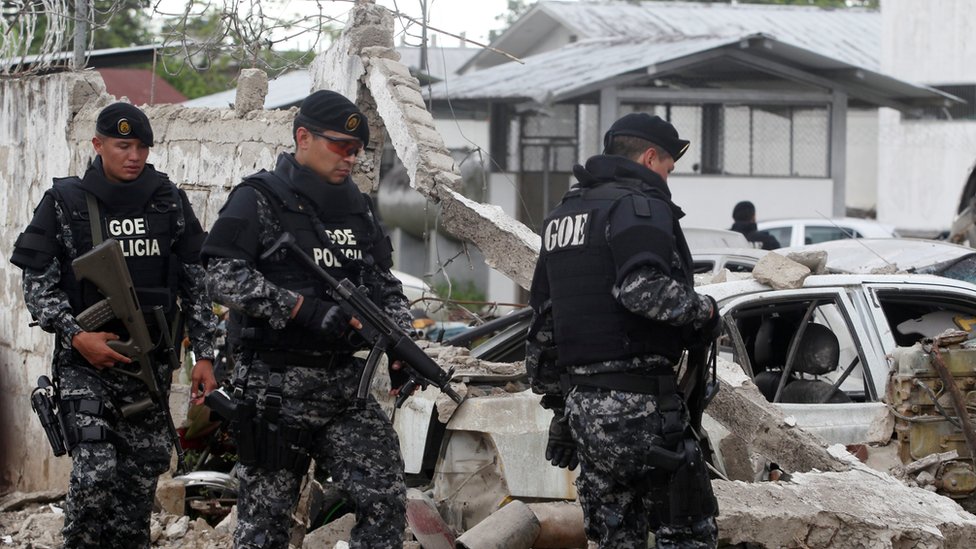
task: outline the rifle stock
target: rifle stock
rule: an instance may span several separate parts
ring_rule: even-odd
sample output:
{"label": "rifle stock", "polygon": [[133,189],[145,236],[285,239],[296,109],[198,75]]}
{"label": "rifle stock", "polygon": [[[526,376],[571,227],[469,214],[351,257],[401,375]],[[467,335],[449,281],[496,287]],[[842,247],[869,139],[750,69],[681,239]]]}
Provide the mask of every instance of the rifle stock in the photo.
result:
{"label": "rifle stock", "polygon": [[[126,418],[137,415],[152,408],[154,403],[164,415],[178,459],[178,470],[182,471],[184,467],[184,457],[177,433],[170,414],[167,397],[159,386],[150,352],[156,347],[151,337],[127,267],[120,243],[114,239],[108,239],[73,261],[72,268],[79,281],[87,280],[93,284],[105,298],[84,310],[76,318],[84,331],[95,331],[107,322],[117,319],[123,323],[129,335],[127,340],[107,341],[108,347],[134,360],[132,365],[117,365],[110,370],[137,379],[146,387],[150,397],[122,406],[121,411]],[[168,330],[163,323],[159,329]],[[162,311],[154,311],[159,317]]]}
{"label": "rifle stock", "polygon": [[317,264],[314,259],[298,246],[293,235],[286,231],[262,257],[269,256],[282,247],[287,247],[307,267],[330,286],[339,305],[346,313],[359,320],[362,326],[355,331],[372,347],[357,389],[357,398],[366,398],[380,353],[385,352],[391,361],[399,360],[408,367],[411,378],[401,389],[397,402],[398,408],[416,386],[431,383],[459,404],[463,399],[449,386],[453,371],[444,371],[391,319],[347,279],[337,280]]}

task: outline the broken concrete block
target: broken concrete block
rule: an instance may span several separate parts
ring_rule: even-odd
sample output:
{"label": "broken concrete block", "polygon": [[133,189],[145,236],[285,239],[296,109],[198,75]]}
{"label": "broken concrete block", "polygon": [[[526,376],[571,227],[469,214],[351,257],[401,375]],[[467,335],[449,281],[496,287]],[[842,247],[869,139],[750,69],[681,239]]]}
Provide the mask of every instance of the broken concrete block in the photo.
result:
{"label": "broken concrete block", "polygon": [[721,512],[718,521],[721,543],[747,543],[761,547],[799,547],[810,548],[900,547],[907,539],[912,547],[939,548],[976,547],[976,516],[966,512],[954,501],[922,489],[906,486],[889,475],[871,469],[851,458],[852,469],[844,472],[818,472],[793,474],[790,482],[756,483],[712,481]]}
{"label": "broken concrete block", "polygon": [[185,536],[189,528],[189,516],[182,516],[166,528],[164,535],[167,539],[178,539]]}
{"label": "broken concrete block", "polygon": [[802,286],[803,282],[811,273],[810,268],[771,251],[759,260],[753,270],[753,277],[761,283],[767,284],[775,289],[783,289],[798,288]]}
{"label": "broken concrete block", "polygon": [[457,540],[457,549],[491,549],[503,547],[509,549],[530,549],[538,536],[541,526],[538,519],[529,507],[524,503],[518,500],[513,500],[461,535]]}
{"label": "broken concrete block", "polygon": [[236,528],[237,520],[237,507],[235,504],[231,509],[230,513],[215,527],[215,531],[219,534],[232,534]]}
{"label": "broken concrete block", "polygon": [[0,499],[0,512],[18,511],[30,504],[39,503],[46,503],[53,502],[64,499],[66,495],[66,491],[62,489],[51,490],[25,493],[23,492],[13,492],[1,498]]}
{"label": "broken concrete block", "polygon": [[817,251],[790,252],[786,257],[791,260],[801,264],[809,268],[813,274],[824,274],[826,271],[827,252],[821,250]]}
{"label": "broken concrete block", "polygon": [[268,90],[268,76],[262,69],[242,69],[238,80],[238,84],[234,106],[235,112],[238,117],[242,117],[251,111],[263,109]]}
{"label": "broken concrete block", "polygon": [[160,480],[157,486],[156,493],[156,501],[160,510],[168,514],[179,516],[185,514],[185,502],[186,490],[185,485],[182,481],[169,479],[170,480]]}
{"label": "broken concrete block", "polygon": [[327,547],[336,547],[340,543],[344,543],[351,538],[351,531],[355,523],[355,514],[349,513],[329,523],[310,532],[304,539],[302,545],[303,549],[309,549]]}

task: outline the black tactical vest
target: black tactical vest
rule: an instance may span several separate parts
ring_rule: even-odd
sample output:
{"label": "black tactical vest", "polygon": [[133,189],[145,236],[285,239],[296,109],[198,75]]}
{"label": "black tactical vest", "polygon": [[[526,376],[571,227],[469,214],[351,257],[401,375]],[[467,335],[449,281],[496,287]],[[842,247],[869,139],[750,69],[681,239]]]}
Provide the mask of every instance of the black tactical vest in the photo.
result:
{"label": "black tactical vest", "polygon": [[[615,262],[605,233],[610,213],[621,198],[631,195],[644,196],[631,187],[610,182],[593,187],[585,187],[571,191],[547,217],[543,226],[542,250],[548,274],[556,345],[558,349],[557,365],[561,367],[586,364],[652,354],[664,356],[675,361],[681,356],[682,345],[677,328],[636,315],[619,304],[612,294],[616,275]],[[670,258],[664,260],[670,265]]]}
{"label": "black tactical vest", "polygon": [[[167,313],[174,310],[176,297],[175,293],[179,264],[172,251],[179,218],[183,214],[178,189],[161,174],[163,180],[145,203],[111,208],[99,201],[100,221],[103,237],[117,239],[121,244],[132,281],[136,289],[141,308],[147,311],[155,306],[162,306]],[[63,212],[68,218],[74,244],[79,256],[93,248],[91,225],[87,203],[87,194],[79,177],[57,178],[49,192],[60,204]],[[89,282],[79,283],[72,271],[70,261],[62,263],[61,288],[67,293],[74,312],[78,313],[102,299],[101,295]]]}
{"label": "black tactical vest", "polygon": [[[262,171],[245,179],[241,185],[253,187],[267,199],[283,230],[295,236],[297,245],[318,263],[325,271],[338,280],[345,278],[367,288],[367,295],[372,295],[376,283],[372,276],[374,263],[387,261],[373,256],[379,235],[366,196],[355,189],[331,204],[317,204],[293,191],[286,182],[272,172]],[[270,350],[277,349],[304,352],[337,351],[337,343],[326,341],[302,327],[289,324],[282,330],[272,329],[267,321],[232,312],[230,330],[240,333],[239,344],[245,348]],[[327,301],[334,301],[326,283],[319,278],[291,253],[281,250],[267,258],[257,260],[256,268],[271,283],[307,296],[314,296]],[[354,349],[338,349],[349,352]]]}

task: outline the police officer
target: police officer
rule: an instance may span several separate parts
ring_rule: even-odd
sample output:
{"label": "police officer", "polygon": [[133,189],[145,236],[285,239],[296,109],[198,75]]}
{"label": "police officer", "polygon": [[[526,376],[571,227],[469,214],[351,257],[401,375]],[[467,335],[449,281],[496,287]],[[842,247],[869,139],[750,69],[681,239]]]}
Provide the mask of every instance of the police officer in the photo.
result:
{"label": "police officer", "polygon": [[400,281],[390,272],[392,247],[381,228],[368,195],[361,194],[349,176],[358,154],[369,141],[367,119],[351,101],[336,92],[320,90],[305,98],[292,126],[296,152],[281,154],[273,171],[251,175],[232,191],[203,248],[208,268],[207,282],[216,300],[230,308],[238,355],[233,380],[238,416],[234,428],[241,468],[235,548],[288,547],[290,516],[311,458],[329,471],[338,487],[349,494],[358,515],[349,546],[375,549],[401,547],[405,521],[405,488],[398,440],[391,424],[374,399],[357,401],[356,390],[363,363],[352,355],[358,348],[349,337],[351,319],[337,306],[325,284],[288,249],[271,250],[284,231],[294,235],[298,246],[336,279],[346,278],[365,287],[372,300],[406,330],[410,330],[410,317]]}
{"label": "police officer", "polygon": [[587,537],[605,549],[646,548],[649,530],[655,533],[658,547],[715,547],[717,539],[716,504],[699,449],[688,427],[689,413],[675,386],[675,368],[684,348],[709,339],[719,323],[714,301],[693,291],[691,255],[678,221],[684,213],[672,201],[666,179],[688,146],[670,123],[645,113],[634,113],[617,120],[604,137],[605,151],[573,169],[577,182],[544,221],[541,250],[529,297],[535,314],[528,339],[526,364],[534,390],[543,395],[542,405],[554,411],[545,457],[556,466],[581,469],[576,488],[584,512]]}
{"label": "police officer", "polygon": [[[158,410],[124,417],[121,407],[150,397],[144,383],[112,370],[132,360],[108,347],[106,342],[126,337],[122,324],[115,320],[93,332],[83,331],[75,316],[104,297],[88,282],[78,283],[70,263],[107,237],[119,240],[143,312],[161,306],[168,324],[160,327],[155,315],[145,314],[152,336],[164,341],[162,330],[172,330],[182,308],[197,361],[192,372],[194,399],[216,386],[212,372],[213,338],[216,322],[204,285],[199,250],[205,235],[184,192],[146,161],[154,138],[149,120],[140,109],[125,103],[113,103],[99,113],[92,142],[96,155],[83,177],[57,178],[37,207],[29,225],[16,242],[11,262],[23,269],[23,289],[27,308],[43,329],[56,334],[53,371],[60,388],[60,409],[65,438],[73,461],[65,509],[64,541],[67,548],[148,547],[150,519],[157,477],[169,467],[171,444],[167,421]],[[162,343],[154,353],[154,369],[164,396],[168,395],[171,376],[168,348]]]}

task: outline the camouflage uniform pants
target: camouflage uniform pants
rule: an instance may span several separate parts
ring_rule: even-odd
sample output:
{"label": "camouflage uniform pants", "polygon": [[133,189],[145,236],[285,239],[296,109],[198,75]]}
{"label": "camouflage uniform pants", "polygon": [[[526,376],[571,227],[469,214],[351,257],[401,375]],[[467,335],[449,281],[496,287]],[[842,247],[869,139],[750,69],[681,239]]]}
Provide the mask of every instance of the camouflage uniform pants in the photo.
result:
{"label": "camouflage uniform pants", "polygon": [[64,538],[65,548],[149,548],[150,519],[158,475],[167,470],[170,460],[170,441],[166,424],[158,411],[150,411],[140,417],[129,420],[116,415],[115,406],[130,403],[148,395],[138,382],[107,371],[99,374],[89,367],[67,366],[59,370],[62,402],[75,397],[99,400],[106,404],[110,411],[108,418],[75,413],[73,423],[75,427],[102,426],[115,432],[123,442],[119,444],[105,441],[80,443],[71,452],[72,468],[65,508]]}
{"label": "camouflage uniform pants", "polygon": [[[286,367],[283,385],[283,398],[279,423],[297,427],[313,433],[309,454],[330,472],[334,483],[349,495],[356,509],[356,523],[351,533],[350,547],[374,549],[401,548],[405,526],[405,500],[404,467],[396,434],[391,423],[373,398],[362,405],[355,400],[355,389],[363,363],[357,360],[351,363],[325,368]],[[296,504],[303,475],[286,470],[271,471],[255,466],[240,466],[238,475],[241,482],[238,501],[238,524],[235,534],[235,547],[239,549],[288,548],[291,512]],[[260,411],[266,389],[269,367],[256,359],[249,366],[241,360],[234,375],[238,377],[247,369],[246,400],[258,402]]]}
{"label": "camouflage uniform pants", "polygon": [[[577,493],[584,512],[586,536],[604,549],[643,549],[647,547],[649,532],[654,533],[658,548],[713,548],[717,542],[717,526],[712,516],[688,526],[669,525],[669,490],[687,488],[671,485],[670,475],[651,466],[647,459],[650,447],[665,445],[661,435],[662,417],[657,408],[656,398],[652,395],[614,391],[581,391],[575,388],[566,399],[566,412],[579,453],[581,471],[577,481]],[[686,423],[688,413],[682,411]]]}

